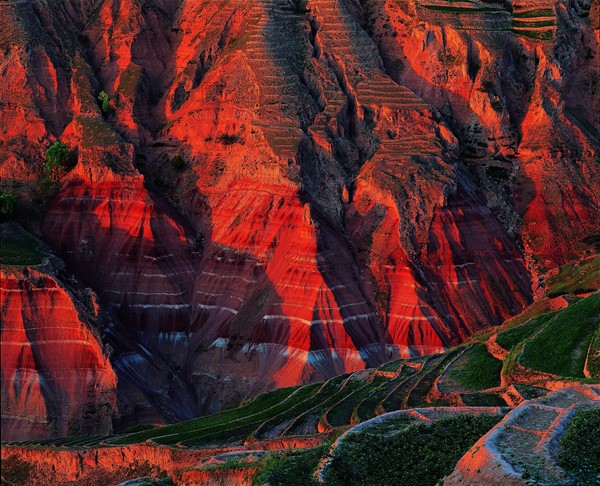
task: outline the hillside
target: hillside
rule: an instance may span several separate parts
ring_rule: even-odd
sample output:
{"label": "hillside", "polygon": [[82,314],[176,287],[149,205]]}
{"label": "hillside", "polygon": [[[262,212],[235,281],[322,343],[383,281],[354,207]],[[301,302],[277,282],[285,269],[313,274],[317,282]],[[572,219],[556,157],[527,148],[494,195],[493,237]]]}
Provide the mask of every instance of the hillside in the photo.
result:
{"label": "hillside", "polygon": [[[445,353],[389,362],[379,367],[342,375],[324,382],[277,390],[259,396],[236,408],[195,420],[115,435],[99,435],[2,444],[3,461],[10,465],[7,475],[17,471],[27,475],[28,484],[96,484],[99,479],[113,483],[143,476],[169,478],[177,484],[201,484],[205,481],[220,484],[276,484],[310,484],[316,469],[327,484],[387,484],[385,479],[398,474],[409,484],[432,484],[451,473],[460,458],[456,471],[443,484],[451,484],[460,477],[481,485],[493,480],[521,484],[534,473],[543,478],[573,478],[557,465],[557,441],[562,438],[577,408],[600,407],[600,293],[580,297],[569,293],[598,283],[598,257],[567,268],[551,280],[547,295],[522,315]],[[470,459],[468,449],[510,412],[483,441],[500,440],[502,446],[492,445],[493,455],[478,453]],[[532,445],[527,453],[521,450],[527,427],[532,430],[528,438],[554,441],[549,453]],[[600,429],[590,428],[585,439],[594,444]],[[506,465],[504,478],[493,473],[498,462]],[[405,448],[422,451],[409,461],[410,454],[400,453]],[[387,462],[396,453],[398,462]],[[521,432],[514,434],[513,421]],[[432,459],[436,467],[425,465]]]}
{"label": "hillside", "polygon": [[[500,364],[486,354],[494,343],[459,345],[473,335],[516,316],[544,294],[547,279],[557,268],[595,255],[600,232],[598,107],[598,1],[301,0],[12,0],[0,2],[0,159],[3,220],[14,220],[42,241],[67,268],[75,283],[95,296],[94,320],[82,319],[93,337],[94,359],[70,359],[73,369],[105,370],[115,396],[99,415],[113,418],[91,428],[102,435],[134,425],[175,423],[218,412],[270,390],[326,381],[332,407],[338,387],[356,392],[330,419],[324,409],[282,428],[291,432],[348,423],[355,413],[362,417],[429,398],[447,404],[499,403],[513,391],[495,375]],[[55,376],[55,367],[45,359],[3,361],[3,392],[11,389],[7,439],[54,438],[79,430],[72,420],[82,409],[44,412],[50,403],[77,402],[78,380],[35,400],[41,408],[31,411],[37,377]],[[30,306],[43,309],[44,289],[25,299],[7,299],[2,308],[3,322]],[[521,366],[539,366],[534,344],[523,351],[523,363],[507,358],[508,379],[519,376]],[[584,373],[580,365],[562,360],[536,376]],[[52,337],[54,354],[80,353],[58,345],[74,339],[69,331]],[[460,366],[481,361],[493,375],[462,373]],[[38,262],[2,260],[10,275]],[[29,354],[29,341],[22,338],[9,355]],[[20,429],[13,424],[35,416],[40,423]],[[374,406],[355,409],[370,389]],[[579,329],[566,346],[577,345],[586,329]],[[61,322],[49,311],[38,322]],[[371,370],[399,358],[378,375]],[[94,388],[82,408],[98,398]],[[264,433],[249,426],[238,434]]]}

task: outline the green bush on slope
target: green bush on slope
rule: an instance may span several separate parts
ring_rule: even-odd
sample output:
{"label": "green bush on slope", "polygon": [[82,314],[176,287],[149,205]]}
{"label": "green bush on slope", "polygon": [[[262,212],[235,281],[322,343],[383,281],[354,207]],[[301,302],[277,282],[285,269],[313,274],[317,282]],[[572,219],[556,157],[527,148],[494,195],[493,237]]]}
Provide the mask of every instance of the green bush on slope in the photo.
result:
{"label": "green bush on slope", "polygon": [[577,412],[562,441],[559,456],[559,462],[564,469],[575,477],[576,484],[587,485],[597,484],[600,477],[600,408],[591,410],[584,410]]}
{"label": "green bush on slope", "polygon": [[320,484],[314,479],[313,473],[317,468],[320,461],[327,452],[331,444],[325,444],[325,445],[311,449],[296,451],[286,454],[275,454],[269,457],[265,462],[264,467],[253,480],[253,485],[288,486],[308,486]]}
{"label": "green bush on slope", "polygon": [[552,317],[552,313],[548,315],[542,315],[532,318],[527,323],[500,333],[496,336],[496,342],[505,349],[509,351],[529,337],[537,330],[540,329],[543,324]]}
{"label": "green bush on slope", "polygon": [[410,426],[393,435],[376,435],[361,433],[349,434],[335,451],[333,459],[327,469],[326,484],[336,485],[386,485],[397,484],[405,486],[421,486],[434,485],[443,477],[450,474],[458,461],[472,445],[499,421],[500,417],[462,415],[438,421],[432,424],[422,423]]}
{"label": "green bush on slope", "polygon": [[64,143],[57,141],[46,150],[45,154],[46,162],[44,166],[44,170],[46,174],[51,180],[56,181],[58,180],[73,167],[73,158],[72,154],[68,148]]}
{"label": "green bush on slope", "polygon": [[520,361],[526,367],[534,370],[572,377],[583,377],[583,369],[588,348],[594,333],[600,322],[600,293],[583,299],[552,315],[541,330],[525,343]]}
{"label": "green bush on slope", "polygon": [[461,365],[453,366],[448,374],[448,378],[457,383],[466,390],[473,391],[482,390],[500,386],[500,374],[502,367],[502,361],[492,356],[487,350],[484,344],[476,344],[471,349],[467,350],[464,356],[460,360],[464,359]]}

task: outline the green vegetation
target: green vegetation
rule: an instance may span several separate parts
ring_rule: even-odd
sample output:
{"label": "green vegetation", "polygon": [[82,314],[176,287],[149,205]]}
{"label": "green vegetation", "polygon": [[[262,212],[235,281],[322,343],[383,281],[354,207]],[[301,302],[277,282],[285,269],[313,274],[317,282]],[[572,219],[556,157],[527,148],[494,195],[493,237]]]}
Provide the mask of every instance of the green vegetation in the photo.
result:
{"label": "green vegetation", "polygon": [[[407,397],[405,403],[405,407],[416,407],[423,404],[428,403],[427,397],[437,379],[443,371],[446,366],[460,353],[461,348],[454,348],[447,351],[446,353],[439,355],[439,361],[419,377]],[[435,403],[431,405],[439,405]]]}
{"label": "green vegetation", "polygon": [[461,397],[463,401],[466,406],[487,407],[501,407],[507,405],[503,398],[498,395],[494,393],[470,393],[468,394],[462,394]]}
{"label": "green vegetation", "polygon": [[568,307],[552,314],[543,327],[536,335],[525,343],[520,360],[521,364],[531,369],[552,373],[562,376],[577,377],[583,377],[583,369],[588,347],[600,321],[600,294],[596,294],[572,304]]}
{"label": "green vegetation", "polygon": [[101,105],[102,112],[106,114],[110,112],[112,109],[110,98],[108,94],[104,91],[101,91],[99,95],[98,94],[98,99]]}
{"label": "green vegetation", "polygon": [[560,451],[558,456],[560,465],[575,478],[578,485],[588,485],[597,484],[600,476],[600,408],[589,410],[582,410],[577,412],[562,441]]}
{"label": "green vegetation", "polygon": [[214,433],[217,439],[221,437],[225,439],[231,437],[231,429],[227,430],[226,427],[231,427],[247,425],[253,425],[256,420],[264,420],[280,408],[284,409],[299,398],[308,398],[316,393],[321,384],[315,384],[301,387],[279,389],[259,396],[246,405],[216,414],[177,424],[115,438],[111,443],[116,444],[126,444],[143,442],[150,439],[163,443],[176,443],[182,440],[193,438],[199,439],[204,436]]}
{"label": "green vegetation", "polygon": [[78,116],[76,119],[82,128],[83,137],[82,146],[85,147],[105,147],[113,145],[119,145],[124,141],[117,135],[106,121],[100,117]]}
{"label": "green vegetation", "polygon": [[140,77],[141,73],[141,69],[134,64],[130,64],[121,75],[120,80],[118,91],[120,97],[124,96],[130,98],[134,95],[139,82]]}
{"label": "green vegetation", "polygon": [[11,216],[15,210],[17,199],[13,194],[8,193],[4,192],[0,192],[0,215],[6,217]]}
{"label": "green vegetation", "polygon": [[378,435],[357,432],[349,434],[337,448],[331,462],[326,471],[326,484],[339,485],[381,485],[400,484],[404,486],[419,486],[434,485],[443,477],[451,473],[457,462],[475,442],[498,422],[500,417],[483,415],[477,416],[462,415],[438,421],[431,424],[420,423],[406,426],[392,435]]}
{"label": "green vegetation", "polygon": [[596,291],[600,289],[600,254],[577,264],[569,264],[561,267],[559,274],[549,279],[548,280],[548,297],[554,297],[566,294],[581,294]]}
{"label": "green vegetation", "polygon": [[126,434],[144,431],[155,429],[158,426],[151,424],[136,424],[126,427],[121,433]]}
{"label": "green vegetation", "polygon": [[588,355],[588,361],[587,366],[591,376],[594,377],[600,377],[600,325],[593,336]]}
{"label": "green vegetation", "polygon": [[[475,340],[439,354],[389,362],[378,368],[335,377],[325,382],[277,390],[261,395],[234,408],[186,422],[144,430],[137,428],[112,437],[72,437],[31,443],[27,445],[76,449],[104,445],[120,445],[146,442],[179,447],[208,447],[239,444],[248,441],[299,436],[318,436],[323,440],[330,440],[351,425],[389,411],[416,407],[449,406],[457,402],[444,391],[457,392],[466,406],[506,406],[503,396],[507,390],[490,390],[499,386],[502,362],[490,355],[484,343]],[[458,438],[453,445],[437,425],[411,425],[406,421],[387,420],[358,434],[355,442],[353,434],[341,443],[347,448],[336,454],[336,472],[330,477],[330,484],[387,484],[406,474],[401,484],[434,484],[456,461],[463,451],[489,428],[487,424],[481,434],[467,435],[475,427],[468,418],[463,431],[465,436],[452,431],[460,427],[450,421],[447,429]],[[505,373],[510,374],[518,362],[528,368],[583,380],[583,365],[588,354],[588,368],[596,377],[600,366],[600,326],[600,294],[577,300],[568,297],[571,306],[555,312],[548,312],[548,299],[533,306],[519,317],[509,321],[496,338],[499,345],[510,351],[504,362]],[[274,455],[265,462],[251,463],[262,469],[257,484],[287,484],[298,479],[299,484],[310,484],[316,465],[327,453],[319,448]],[[515,385],[525,398],[533,398],[547,394],[544,381]],[[446,368],[447,374],[440,384],[441,395],[432,392],[440,375]],[[566,267],[560,274],[579,275],[580,267],[573,267],[573,272]],[[223,467],[247,467],[229,460]],[[434,458],[444,457],[439,464],[432,463]],[[435,444],[421,447],[421,441]],[[364,451],[373,447],[373,454]],[[584,265],[591,269],[589,259]],[[399,454],[407,459],[396,459]]]}
{"label": "green vegetation", "polygon": [[39,243],[32,237],[25,234],[18,235],[2,235],[2,241],[0,245],[0,264],[7,266],[31,266],[41,264],[44,258],[47,254],[39,250]]}
{"label": "green vegetation", "polygon": [[287,486],[309,486],[318,484],[312,475],[317,468],[320,461],[330,448],[330,442],[316,448],[293,451],[289,453],[281,454],[274,454],[268,457],[261,472],[254,478],[253,485]]}
{"label": "green vegetation", "polygon": [[513,15],[514,18],[528,18],[547,17],[554,16],[554,10],[551,8],[540,8],[538,9],[534,9],[522,12],[514,12]]}
{"label": "green vegetation", "polygon": [[547,27],[551,27],[555,26],[555,21],[553,20],[535,21],[531,21],[513,20],[513,27],[518,28],[534,28]]}
{"label": "green vegetation", "polygon": [[537,31],[533,30],[522,30],[514,29],[515,34],[525,37],[531,38],[537,40],[553,40],[554,34],[552,30]]}
{"label": "green vegetation", "polygon": [[548,390],[530,385],[526,384],[516,384],[515,387],[520,394],[527,400],[541,397],[547,395]]}
{"label": "green vegetation", "polygon": [[451,368],[448,374],[448,379],[456,383],[462,388],[469,391],[482,390],[496,387],[500,385],[500,375],[502,367],[502,362],[489,354],[484,344],[479,343],[468,349],[465,353]]}
{"label": "green vegetation", "polygon": [[69,149],[64,143],[57,141],[45,151],[45,156],[46,162],[44,166],[44,171],[47,177],[53,181],[57,181],[64,176],[64,174],[73,168],[73,157]]}
{"label": "green vegetation", "polygon": [[525,324],[500,333],[496,336],[496,342],[505,349],[509,351],[529,337],[547,321],[552,315],[543,315],[538,317],[533,318]]}
{"label": "green vegetation", "polygon": [[394,360],[396,361],[391,361],[386,363],[378,368],[380,370],[386,372],[397,372],[401,366],[403,362],[403,360]]}
{"label": "green vegetation", "polygon": [[327,415],[327,420],[331,426],[336,427],[346,425],[351,422],[352,415],[357,405],[360,403],[373,393],[380,385],[388,382],[389,380],[383,377],[374,376],[371,381],[355,391],[349,394],[342,400],[333,406]]}
{"label": "green vegetation", "polygon": [[40,180],[39,185],[39,193],[42,199],[46,199],[51,197],[58,191],[61,186],[61,183],[52,179],[51,177],[46,175]]}

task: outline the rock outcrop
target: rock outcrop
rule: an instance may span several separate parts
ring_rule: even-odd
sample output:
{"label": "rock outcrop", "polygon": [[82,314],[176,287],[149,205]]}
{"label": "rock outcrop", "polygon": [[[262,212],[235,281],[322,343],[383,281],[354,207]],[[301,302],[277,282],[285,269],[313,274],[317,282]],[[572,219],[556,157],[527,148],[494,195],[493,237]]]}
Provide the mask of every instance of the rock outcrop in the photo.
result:
{"label": "rock outcrop", "polygon": [[33,267],[1,267],[0,272],[0,297],[2,302],[0,339],[2,343],[1,366],[2,401],[1,435],[3,441],[34,439],[80,434],[107,434],[112,432],[112,417],[116,410],[116,392],[117,378],[109,361],[109,357],[96,328],[99,310],[95,295],[80,285],[64,268],[64,264],[54,257],[48,257],[43,264]]}
{"label": "rock outcrop", "polygon": [[[580,110],[581,99],[591,99],[598,79],[592,65],[598,54],[597,28],[586,4],[537,2],[534,11],[517,3],[447,7],[438,2],[308,0],[305,9],[292,9],[289,2],[69,1],[0,4],[0,107],[0,159],[3,187],[26,199],[38,193],[45,147],[58,138],[74,150],[78,163],[48,203],[40,233],[85,283],[96,291],[107,314],[103,334],[114,350],[111,362],[119,377],[120,408],[124,423],[187,419],[271,388],[322,379],[402,357],[432,353],[462,341],[473,332],[520,312],[532,299],[539,273],[588,250],[586,237],[600,232],[599,222],[596,100]],[[101,90],[109,94],[111,109],[103,113],[96,98]],[[523,26],[537,18],[545,27]]]}

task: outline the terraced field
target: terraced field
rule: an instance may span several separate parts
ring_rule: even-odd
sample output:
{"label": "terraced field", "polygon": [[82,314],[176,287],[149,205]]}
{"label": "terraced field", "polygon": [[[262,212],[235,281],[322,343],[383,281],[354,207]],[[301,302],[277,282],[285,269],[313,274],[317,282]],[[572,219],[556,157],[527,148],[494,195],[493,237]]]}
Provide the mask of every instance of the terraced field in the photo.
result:
{"label": "terraced field", "polygon": [[[538,399],[538,404],[515,416],[515,427],[504,427],[510,437],[503,432],[499,439],[506,450],[513,449],[513,442],[523,435],[523,447],[535,448],[529,440],[548,428],[561,410],[550,409],[542,397],[568,384],[579,387],[584,383],[600,383],[600,293],[571,295],[567,292],[591,286],[597,277],[596,259],[590,259],[575,267],[567,267],[552,280],[549,290],[555,297],[545,296],[545,302],[504,325],[444,353],[389,362],[379,367],[338,376],[325,382],[276,390],[259,396],[236,408],[186,422],[109,436],[73,437],[32,442],[3,444],[3,451],[11,452],[10,446],[38,451],[59,451],[83,454],[140,447],[180,453],[198,454],[204,458],[198,465],[180,474],[184,484],[192,472],[205,480],[207,474],[225,474],[232,471],[243,471],[244,475],[257,474],[270,484],[288,484],[283,480],[293,473],[298,475],[291,484],[308,484],[321,458],[326,458],[331,442],[349,429],[358,430],[372,419],[378,424],[387,417],[405,417],[409,422],[398,428],[393,421],[380,424],[373,430],[379,434],[394,436],[410,424],[440,418],[448,411],[487,411],[491,413],[503,413],[510,407],[527,406],[529,400]],[[418,434],[443,433],[434,428],[421,427]],[[473,443],[470,435],[461,447],[465,450]],[[526,422],[535,411],[535,422]],[[566,307],[545,312],[560,305]]]}
{"label": "terraced field", "polygon": [[[565,309],[535,318],[518,327],[494,335],[498,346],[503,347],[506,357],[504,364],[487,350],[488,343],[470,342],[441,354],[391,362],[378,368],[335,377],[327,382],[277,390],[257,397],[242,406],[213,415],[178,424],[109,437],[102,436],[48,440],[36,443],[28,442],[22,445],[67,448],[83,448],[122,445],[150,442],[161,445],[196,448],[238,446],[268,439],[291,439],[321,434],[325,437],[386,412],[411,408],[465,405],[470,406],[507,406],[507,393],[518,402],[528,397],[526,388],[522,394],[514,384],[524,383],[535,388],[536,394],[542,394],[553,388],[555,380],[567,378],[573,380],[584,379],[584,358],[598,354],[598,339],[592,339],[597,332],[600,313],[600,293],[580,300]],[[595,370],[591,378],[600,379]]]}
{"label": "terraced field", "polygon": [[512,11],[502,7],[498,4],[491,5],[488,3],[471,0],[462,1],[446,0],[428,0],[417,2],[423,16],[431,21],[451,25],[457,30],[474,31],[479,31],[483,33],[504,32],[511,32],[522,37],[545,41],[549,41],[554,39],[556,24],[554,8],[550,2],[538,2],[534,3],[514,2]]}

